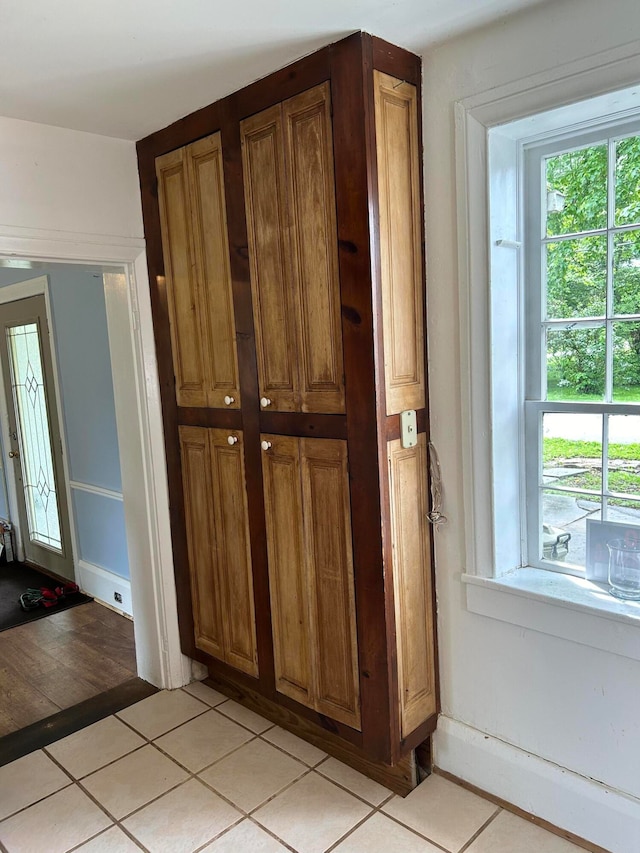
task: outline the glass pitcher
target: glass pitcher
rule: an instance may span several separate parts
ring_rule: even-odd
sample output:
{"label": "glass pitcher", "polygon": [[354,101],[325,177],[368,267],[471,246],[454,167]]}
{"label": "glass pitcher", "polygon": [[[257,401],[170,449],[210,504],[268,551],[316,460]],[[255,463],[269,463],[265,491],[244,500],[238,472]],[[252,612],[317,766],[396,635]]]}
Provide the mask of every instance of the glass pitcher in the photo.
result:
{"label": "glass pitcher", "polygon": [[609,554],[609,572],[608,577],[610,588],[610,593],[615,597],[626,600],[640,600],[640,529],[637,533],[633,531],[623,539],[616,539],[607,543]]}

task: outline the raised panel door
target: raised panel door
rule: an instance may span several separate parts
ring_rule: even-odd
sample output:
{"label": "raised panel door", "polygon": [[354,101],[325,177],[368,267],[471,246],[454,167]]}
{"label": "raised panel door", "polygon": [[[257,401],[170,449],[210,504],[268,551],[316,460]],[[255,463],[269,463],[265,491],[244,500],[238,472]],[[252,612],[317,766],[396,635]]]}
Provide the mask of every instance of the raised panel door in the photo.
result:
{"label": "raised panel door", "polygon": [[207,388],[206,349],[203,337],[201,295],[196,271],[191,232],[191,217],[189,199],[189,183],[187,171],[185,148],[157,157],[156,168],[164,261],[165,282],[171,334],[172,352],[177,403],[181,406],[207,406]]}
{"label": "raised panel door", "polygon": [[308,583],[304,536],[300,463],[300,438],[276,435],[262,435],[264,493],[276,685],[278,691],[313,708],[313,685],[310,656]]}
{"label": "raised panel door", "polygon": [[243,437],[239,431],[233,432],[220,429],[209,429],[213,503],[214,509],[213,550],[217,564],[217,575],[220,579],[222,592],[222,623],[224,639],[224,654],[226,662],[251,675],[258,675],[254,600],[244,460]]}
{"label": "raised panel door", "polygon": [[296,411],[298,386],[296,312],[291,280],[288,214],[281,106],[277,105],[241,122],[241,133],[246,215],[260,396],[271,401],[270,408],[281,411]]}
{"label": "raised panel door", "polygon": [[221,136],[219,132],[186,147],[189,178],[194,252],[201,294],[203,298],[200,310],[206,333],[203,337],[208,406],[238,408],[240,404],[234,311],[229,256],[222,156]]}
{"label": "raised panel door", "polygon": [[290,250],[293,266],[293,282],[298,314],[298,361],[299,409],[306,412],[344,412],[344,390],[337,238],[330,90],[328,82],[282,102],[290,218]]}
{"label": "raised panel door", "polygon": [[359,672],[358,666],[350,504],[346,441],[327,439],[300,439],[305,540],[308,578],[312,668],[314,679],[314,706],[319,712],[356,728],[360,729]]}
{"label": "raised panel door", "polygon": [[270,410],[327,413],[343,413],[345,407],[340,298],[330,96],[328,84],[323,84],[242,121],[241,128],[245,197],[260,396]]}
{"label": "raised panel door", "polygon": [[196,647],[216,658],[224,660],[224,635],[222,619],[222,603],[221,586],[215,549],[213,496],[211,464],[211,453],[207,428],[182,426],[179,429],[181,453],[184,502],[195,639]]}
{"label": "raised panel door", "polygon": [[402,737],[406,736],[421,723],[436,711],[434,635],[430,547],[430,530],[428,521],[426,436],[422,432],[415,447],[403,448],[399,439],[388,443],[388,448],[391,509],[393,562],[392,566],[396,625],[399,697]]}
{"label": "raised panel door", "polygon": [[424,372],[423,287],[422,229],[420,183],[420,154],[418,140],[417,87],[374,70],[376,139],[377,151],[384,360],[387,414],[396,414],[404,410],[424,408],[425,403]]}

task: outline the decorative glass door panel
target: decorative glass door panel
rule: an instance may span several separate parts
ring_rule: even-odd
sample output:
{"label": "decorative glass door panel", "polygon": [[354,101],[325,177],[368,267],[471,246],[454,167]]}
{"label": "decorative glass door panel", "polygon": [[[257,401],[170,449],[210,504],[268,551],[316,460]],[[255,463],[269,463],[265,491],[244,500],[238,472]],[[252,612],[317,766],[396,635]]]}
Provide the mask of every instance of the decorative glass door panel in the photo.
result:
{"label": "decorative glass door panel", "polygon": [[73,579],[74,573],[62,456],[62,444],[58,420],[51,349],[44,296],[35,296],[0,305],[0,335],[2,370],[7,411],[8,433],[7,454],[13,466],[6,471],[9,476],[13,473],[15,504],[11,519],[17,528],[26,560],[64,578]]}
{"label": "decorative glass door panel", "polygon": [[45,391],[38,322],[6,328],[7,345],[10,356],[12,390],[18,429],[17,435],[25,497],[29,539],[62,553],[62,539],[46,397]]}

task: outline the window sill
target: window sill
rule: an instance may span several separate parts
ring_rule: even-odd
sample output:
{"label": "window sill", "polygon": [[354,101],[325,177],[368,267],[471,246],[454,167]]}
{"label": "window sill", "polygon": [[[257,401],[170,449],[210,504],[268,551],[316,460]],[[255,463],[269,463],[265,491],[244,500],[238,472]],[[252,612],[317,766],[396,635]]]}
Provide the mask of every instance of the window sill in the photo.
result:
{"label": "window sill", "polygon": [[461,579],[466,586],[467,609],[471,612],[568,640],[640,661],[640,603],[627,603],[617,600],[597,584],[578,578],[533,568],[522,568],[500,578],[486,578],[464,574]]}

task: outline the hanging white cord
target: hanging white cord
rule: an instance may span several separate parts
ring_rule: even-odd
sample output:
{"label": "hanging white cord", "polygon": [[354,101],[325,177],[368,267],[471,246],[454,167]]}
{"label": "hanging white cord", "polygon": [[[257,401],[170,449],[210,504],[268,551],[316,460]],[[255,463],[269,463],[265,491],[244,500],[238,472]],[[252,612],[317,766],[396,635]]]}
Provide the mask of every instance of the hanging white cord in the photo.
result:
{"label": "hanging white cord", "polygon": [[438,526],[447,522],[447,518],[442,512],[442,481],[440,465],[438,455],[435,447],[433,443],[429,442],[428,446],[429,454],[432,505],[431,511],[427,513],[427,518],[437,531]]}

